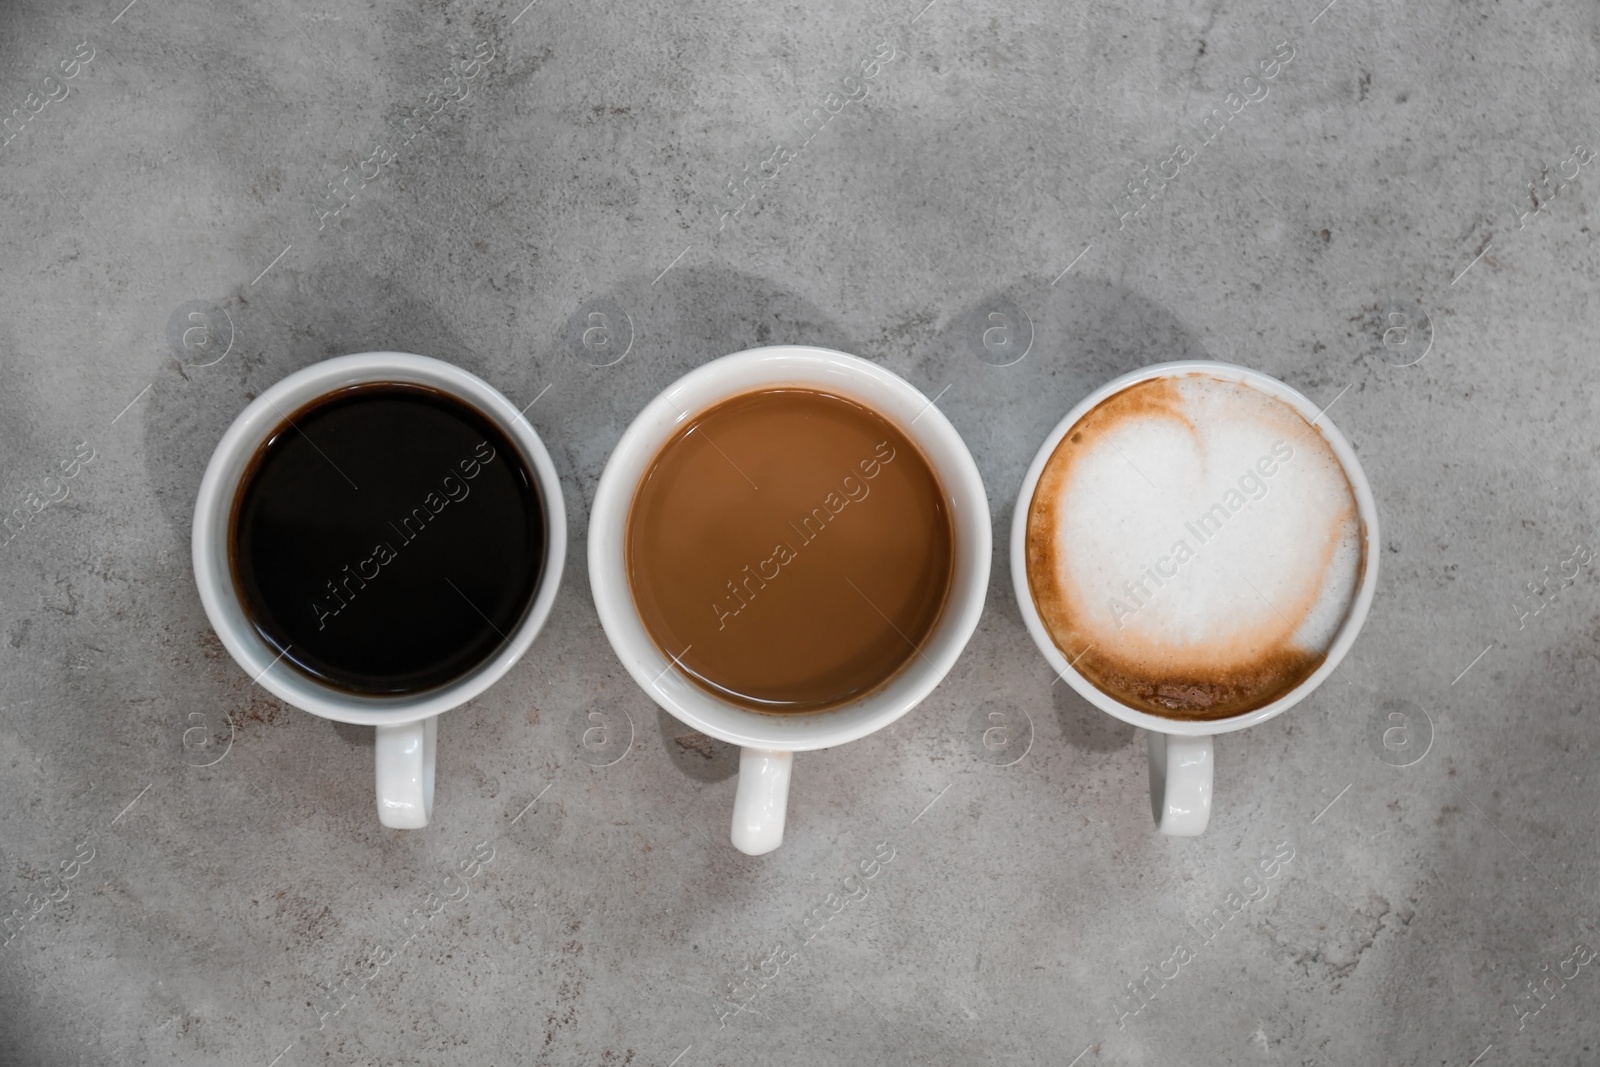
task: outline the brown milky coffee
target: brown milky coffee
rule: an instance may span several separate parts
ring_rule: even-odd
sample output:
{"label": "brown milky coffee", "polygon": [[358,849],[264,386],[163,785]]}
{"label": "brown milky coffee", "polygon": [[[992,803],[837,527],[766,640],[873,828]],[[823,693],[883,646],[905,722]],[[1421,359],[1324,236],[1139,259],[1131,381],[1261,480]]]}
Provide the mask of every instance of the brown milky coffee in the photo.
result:
{"label": "brown milky coffee", "polygon": [[1258,709],[1291,692],[1319,667],[1345,621],[1365,566],[1365,537],[1350,481],[1326,437],[1286,402],[1250,386],[1200,373],[1142,381],[1100,402],[1071,428],[1048,458],[1027,514],[1026,563],[1029,588],[1043,624],[1068,662],[1099,689],[1129,707],[1168,718],[1212,721]]}
{"label": "brown milky coffee", "polygon": [[753,391],[729,398],[688,421],[658,452],[637,490],[627,520],[625,555],[630,588],[642,620],[659,649],[705,690],[746,708],[773,713],[813,712],[842,705],[883,685],[915,656],[943,611],[953,576],[954,529],[944,491],[925,456],[893,423],[859,403],[820,391],[788,387]]}

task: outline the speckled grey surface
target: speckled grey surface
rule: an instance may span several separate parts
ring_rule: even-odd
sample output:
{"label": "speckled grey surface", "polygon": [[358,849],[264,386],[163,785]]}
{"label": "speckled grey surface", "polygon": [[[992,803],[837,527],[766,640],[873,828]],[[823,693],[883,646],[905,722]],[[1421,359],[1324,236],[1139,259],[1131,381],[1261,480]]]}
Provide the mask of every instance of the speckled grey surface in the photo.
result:
{"label": "speckled grey surface", "polygon": [[[1595,209],[1600,12],[1581,2],[1092,3],[578,3],[32,2],[0,8],[0,238],[0,491],[22,530],[0,545],[0,881],[10,914],[0,955],[0,1062],[10,1064],[1051,1064],[1581,1064],[1600,1057],[1600,976],[1579,945],[1597,945],[1597,572],[1567,560],[1596,537]],[[988,607],[965,656],[925,704],[877,736],[797,759],[786,844],[758,859],[727,847],[735,758],[660,714],[620,668],[598,624],[584,558],[587,506],[612,444],[645,401],[684,371],[727,352],[776,341],[823,344],[874,359],[940,400],[985,476],[998,537]],[[289,709],[253,686],[212,635],[190,577],[192,499],[212,446],[247,400],[289,371],[337,353],[412,350],[467,366],[528,409],[558,465],[572,520],[563,589],[545,633],[508,678],[441,721],[438,809],[425,831],[384,831],[372,812],[371,733]],[[1217,811],[1201,839],[1164,839],[1151,828],[1143,740],[1053,681],[1020,624],[1004,553],[1013,499],[1035,447],[1072,403],[1118,372],[1179,356],[1235,360],[1283,378],[1322,405],[1359,451],[1381,509],[1381,583],[1361,640],[1328,684],[1289,714],[1218,741]],[[591,711],[610,718],[604,744],[581,745]],[[992,311],[1016,333],[983,348]],[[597,307],[613,332],[582,339]]]}

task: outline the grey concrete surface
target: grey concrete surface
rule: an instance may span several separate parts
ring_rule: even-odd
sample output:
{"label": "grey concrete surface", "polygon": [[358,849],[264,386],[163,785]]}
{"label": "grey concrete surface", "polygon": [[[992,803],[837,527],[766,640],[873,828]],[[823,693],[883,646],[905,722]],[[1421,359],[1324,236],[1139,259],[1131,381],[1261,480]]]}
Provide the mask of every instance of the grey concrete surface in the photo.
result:
{"label": "grey concrete surface", "polygon": [[[1154,1064],[1589,1064],[1600,1058],[1600,941],[1596,847],[1600,576],[1573,553],[1596,540],[1596,166],[1600,11],[1581,1],[910,2],[361,3],[29,2],[0,5],[0,241],[0,508],[32,516],[0,549],[0,959],[0,1061],[7,1065],[612,1064]],[[733,754],[662,715],[619,667],[596,620],[583,552],[588,502],[613,443],[646,400],[686,370],[727,352],[776,341],[836,346],[896,370],[938,402],[968,441],[988,486],[998,542],[986,614],[961,662],[925,704],[877,736],[797,758],[787,843],[761,859],[728,848]],[[192,500],[211,447],[248,399],[293,369],[332,355],[387,347],[465,365],[523,405],[555,457],[572,517],[563,589],[546,632],[508,678],[441,721],[438,809],[425,831],[384,831],[372,813],[371,731],[324,722],[266,696],[223,651],[200,608],[188,559]],[[1217,814],[1201,839],[1163,839],[1150,825],[1143,740],[1057,684],[1025,634],[1008,579],[1004,536],[1024,469],[1045,432],[1087,391],[1125,369],[1184,355],[1236,360],[1280,377],[1326,405],[1369,472],[1383,520],[1380,589],[1360,641],[1329,683],[1286,716],[1218,740]],[[844,878],[867,862],[867,893],[833,913]],[[994,311],[1015,331],[1010,349],[976,342]],[[611,348],[581,330],[607,308]],[[611,732],[583,747],[595,711]]]}

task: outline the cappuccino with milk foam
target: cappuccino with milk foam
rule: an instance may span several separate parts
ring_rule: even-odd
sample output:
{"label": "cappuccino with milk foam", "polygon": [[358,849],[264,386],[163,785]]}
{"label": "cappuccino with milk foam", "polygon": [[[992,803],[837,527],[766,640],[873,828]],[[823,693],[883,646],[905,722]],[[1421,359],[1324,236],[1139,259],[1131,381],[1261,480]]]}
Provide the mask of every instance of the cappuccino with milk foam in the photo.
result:
{"label": "cappuccino with milk foam", "polygon": [[1048,457],[1026,515],[1026,571],[1032,597],[1051,639],[1079,673],[1120,703],[1165,718],[1214,721],[1256,710],[1291,692],[1319,667],[1346,617],[1368,561],[1355,493],[1336,453],[1316,427],[1285,401],[1245,384],[1200,373],[1142,381],[1107,398],[1075,423]]}

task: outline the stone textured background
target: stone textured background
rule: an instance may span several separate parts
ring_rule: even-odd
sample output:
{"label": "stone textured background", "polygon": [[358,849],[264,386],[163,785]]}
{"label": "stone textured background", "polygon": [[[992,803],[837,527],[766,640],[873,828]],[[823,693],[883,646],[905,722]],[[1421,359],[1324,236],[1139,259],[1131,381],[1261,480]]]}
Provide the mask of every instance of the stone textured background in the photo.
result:
{"label": "stone textured background", "polygon": [[[1560,564],[1596,537],[1596,169],[1573,146],[1600,149],[1600,9],[1577,0],[1281,0],[676,2],[358,2],[30,1],[0,6],[0,112],[13,115],[0,156],[0,511],[22,506],[81,442],[95,456],[0,555],[0,912],[0,1060],[8,1065],[701,1064],[1584,1064],[1600,1056],[1600,963],[1574,970],[1574,944],[1600,945],[1594,817],[1600,575],[1593,564],[1558,591]],[[726,845],[735,757],[658,712],[617,664],[593,611],[584,554],[588,502],[613,443],[648,397],[716,355],[777,341],[836,346],[894,369],[938,402],[970,444],[988,486],[997,542],[988,608],[965,656],[925,704],[877,736],[797,759],[787,842],[772,856],[745,858]],[[224,652],[203,615],[188,562],[192,501],[211,448],[248,399],[293,369],[338,354],[386,347],[453,360],[524,404],[560,469],[573,535],[556,611],[530,654],[493,690],[441,719],[437,819],[426,831],[386,832],[373,816],[370,730],[330,724],[268,698]],[[1361,454],[1382,514],[1381,580],[1369,622],[1346,662],[1315,696],[1264,726],[1218,739],[1217,813],[1201,839],[1163,839],[1150,825],[1143,740],[1057,684],[1024,632],[1009,583],[1005,537],[1023,471],[1044,434],[1081,396],[1120,371],[1185,355],[1235,361],[1277,375],[1322,404]],[[732,194],[875,52],[894,56],[742,209]],[[883,842],[894,857],[782,967],[762,961]],[[1266,86],[1164,186],[1151,178],[1207,114]],[[1277,849],[1294,857],[1206,944],[1196,930]],[[420,133],[404,122],[476,47],[488,64]],[[398,954],[400,924],[464,861],[477,873]],[[1185,945],[1194,956],[1134,1015],[1114,999]],[[326,186],[394,153],[340,211]],[[1244,82],[1286,41],[1293,58],[1268,83]],[[613,327],[610,348],[580,338],[596,307]],[[1396,708],[1411,734],[1375,743]],[[1556,971],[1542,1011],[1526,985]],[[1014,333],[978,343],[994,312]]]}

